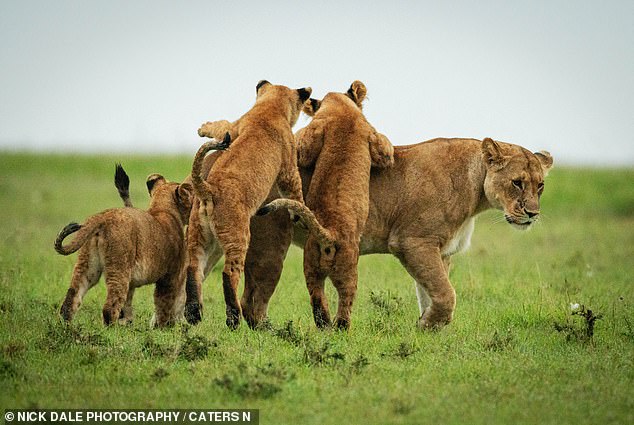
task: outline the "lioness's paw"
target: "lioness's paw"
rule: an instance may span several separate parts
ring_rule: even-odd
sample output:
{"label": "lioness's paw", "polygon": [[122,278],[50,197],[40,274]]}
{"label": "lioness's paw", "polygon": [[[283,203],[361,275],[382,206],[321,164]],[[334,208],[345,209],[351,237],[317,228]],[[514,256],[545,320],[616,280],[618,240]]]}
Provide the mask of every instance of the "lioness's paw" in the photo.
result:
{"label": "lioness's paw", "polygon": [[448,314],[433,311],[432,308],[428,308],[423,315],[419,318],[418,323],[418,327],[423,330],[438,330],[450,323],[452,319],[452,314],[446,315]]}

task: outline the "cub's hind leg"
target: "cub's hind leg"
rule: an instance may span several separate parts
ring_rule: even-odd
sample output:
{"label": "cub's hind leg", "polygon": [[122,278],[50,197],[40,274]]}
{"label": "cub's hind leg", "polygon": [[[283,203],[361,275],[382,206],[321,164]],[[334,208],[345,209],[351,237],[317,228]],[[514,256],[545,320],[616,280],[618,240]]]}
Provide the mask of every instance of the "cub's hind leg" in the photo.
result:
{"label": "cub's hind leg", "polygon": [[102,263],[96,245],[96,241],[92,240],[82,247],[79,252],[77,261],[74,267],[70,286],[60,309],[60,314],[64,320],[71,321],[74,315],[81,304],[84,296],[88,290],[97,284],[102,273]]}
{"label": "cub's hind leg", "polygon": [[135,288],[131,286],[128,290],[127,296],[125,304],[121,310],[119,317],[119,324],[127,324],[132,322],[133,318],[133,309],[132,304]]}
{"label": "cub's hind leg", "polygon": [[250,237],[250,217],[243,207],[224,203],[215,206],[213,214],[214,226],[217,238],[221,245],[225,256],[224,268],[222,274],[223,289],[226,307],[226,323],[229,328],[235,329],[239,326],[240,318],[242,314],[240,302],[238,295],[238,289],[240,278],[244,268]]}
{"label": "cub's hind leg", "polygon": [[320,262],[321,258],[320,247],[314,238],[309,236],[304,249],[304,272],[307,288],[309,292],[313,315],[316,326],[321,329],[330,327],[331,323],[330,315],[325,290],[325,280],[327,276],[327,270],[322,269]]}
{"label": "cub's hind leg", "polygon": [[123,258],[119,261],[115,261],[111,258],[106,260],[105,274],[107,289],[107,298],[102,310],[104,325],[112,325],[120,317],[121,311],[128,297],[128,293],[131,279],[131,267],[127,261]]}
{"label": "cub's hind leg", "polygon": [[202,286],[205,279],[211,269],[219,260],[222,257],[223,253],[219,243],[213,234],[207,218],[201,216],[198,199],[196,200],[191,214],[189,224],[187,230],[187,237],[188,263],[186,274],[186,293],[185,316],[188,323],[193,324],[197,324],[202,320],[203,308]]}
{"label": "cub's hind leg", "polygon": [[356,295],[358,280],[358,273],[357,269],[358,263],[358,243],[352,244],[343,244],[337,249],[333,271],[330,275],[330,277],[338,293],[338,307],[335,323],[337,329],[348,330],[350,326],[352,306]]}

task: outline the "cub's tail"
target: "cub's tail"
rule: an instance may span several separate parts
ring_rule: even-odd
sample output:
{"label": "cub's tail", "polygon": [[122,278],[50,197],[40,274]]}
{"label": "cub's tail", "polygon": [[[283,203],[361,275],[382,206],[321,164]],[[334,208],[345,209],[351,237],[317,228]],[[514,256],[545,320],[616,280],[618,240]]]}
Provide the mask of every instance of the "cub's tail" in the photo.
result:
{"label": "cub's tail", "polygon": [[129,187],[130,181],[128,176],[121,164],[116,164],[116,168],[114,180],[115,185],[118,191],[119,195],[123,201],[125,207],[133,207],[132,201],[131,201],[129,193]]}
{"label": "cub's tail", "polygon": [[196,154],[193,162],[191,176],[195,194],[202,200],[207,201],[211,201],[211,191],[210,184],[201,175],[203,161],[207,153],[212,150],[226,150],[230,145],[232,141],[229,133],[227,132],[222,141],[214,140],[204,143],[199,149]]}
{"label": "cub's tail", "polygon": [[[95,232],[99,226],[91,225],[93,226],[83,226],[77,223],[70,223],[60,231],[54,243],[54,247],[57,252],[62,255],[69,255],[75,252],[83,246],[86,242]],[[72,241],[63,247],[62,243],[68,235],[80,231]]]}
{"label": "cub's tail", "polygon": [[71,234],[76,232],[83,227],[77,223],[73,222],[64,227],[58,234],[54,244],[54,247],[57,252],[62,255],[68,255],[78,250],[83,244],[78,244],[72,243],[66,246],[62,246],[62,243],[65,238]]}
{"label": "cub's tail", "polygon": [[286,208],[301,219],[308,229],[308,230],[314,234],[322,247],[333,247],[335,243],[335,238],[331,231],[325,228],[320,224],[311,210],[302,203],[295,200],[281,198],[273,201],[265,205],[258,210],[256,214],[259,215],[264,215],[282,208]]}

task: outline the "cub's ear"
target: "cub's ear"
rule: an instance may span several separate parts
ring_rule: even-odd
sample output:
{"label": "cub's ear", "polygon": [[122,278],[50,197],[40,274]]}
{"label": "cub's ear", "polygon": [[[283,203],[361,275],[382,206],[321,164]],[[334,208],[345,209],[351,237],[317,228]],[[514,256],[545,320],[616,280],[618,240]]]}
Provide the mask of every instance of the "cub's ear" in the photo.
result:
{"label": "cub's ear", "polygon": [[361,108],[363,100],[366,98],[367,92],[366,86],[360,81],[356,80],[351,85],[346,94]]}
{"label": "cub's ear", "polygon": [[502,153],[500,146],[498,143],[490,138],[485,138],[482,142],[482,149],[483,157],[488,168],[489,167],[493,166],[502,167],[506,165],[507,159]]}
{"label": "cub's ear", "polygon": [[176,199],[178,204],[187,209],[191,208],[193,199],[193,188],[191,184],[187,183],[181,183],[177,188],[175,192]]}
{"label": "cub's ear", "polygon": [[553,159],[550,153],[546,151],[538,151],[540,152],[535,152],[535,155],[540,162],[544,175],[545,176],[546,176],[553,165]]}
{"label": "cub's ear", "polygon": [[311,98],[303,104],[303,112],[312,117],[318,111],[321,106],[321,101],[316,99]]}
{"label": "cub's ear", "polygon": [[304,102],[309,98],[312,92],[312,88],[308,87],[304,88],[297,89],[298,94],[301,101]]}
{"label": "cub's ear", "polygon": [[265,80],[260,80],[256,86],[256,94],[259,94],[260,89],[264,86],[267,85],[271,85],[271,83],[269,81]]}
{"label": "cub's ear", "polygon": [[161,184],[165,183],[165,179],[162,175],[158,174],[152,174],[147,177],[146,184],[148,191],[151,197],[153,191],[157,185],[157,184]]}

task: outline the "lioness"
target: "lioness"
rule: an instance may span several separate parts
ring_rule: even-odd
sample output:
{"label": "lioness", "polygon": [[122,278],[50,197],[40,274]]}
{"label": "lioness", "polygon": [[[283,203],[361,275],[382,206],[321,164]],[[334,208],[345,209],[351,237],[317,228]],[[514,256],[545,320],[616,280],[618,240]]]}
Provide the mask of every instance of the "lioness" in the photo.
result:
{"label": "lioness", "polygon": [[[452,319],[455,306],[455,293],[448,277],[451,256],[468,248],[476,214],[492,208],[502,210],[507,222],[517,229],[527,229],[538,219],[540,210],[539,199],[544,189],[544,178],[554,163],[551,155],[545,151],[533,153],[519,146],[486,139],[482,141],[474,139],[445,139],[439,138],[413,145],[394,147],[395,166],[385,169],[376,169],[371,172],[369,213],[359,247],[361,255],[375,253],[391,253],[398,258],[415,281],[420,310],[419,327],[424,328],[442,327]],[[243,315],[250,317],[254,326],[265,319],[270,296],[275,289],[270,280],[259,279],[262,274],[246,272],[252,276],[245,283],[245,292],[250,294],[249,302],[244,308]],[[255,257],[268,257],[269,273],[277,275],[281,269],[284,257],[279,255],[276,262],[270,256],[283,250],[287,227],[281,226],[276,237],[271,237],[261,244],[250,244],[250,253]],[[307,235],[296,225],[293,237],[296,244],[303,247]],[[300,169],[306,194],[309,190],[312,170]],[[269,235],[276,233],[269,227],[262,229],[252,225],[252,233],[263,231]]]}
{"label": "lioness", "polygon": [[[304,248],[304,271],[316,325],[321,328],[331,325],[329,310],[324,289],[326,277],[330,277],[338,293],[339,301],[335,324],[339,328],[348,330],[353,301],[356,293],[358,277],[357,269],[360,238],[368,215],[370,167],[374,163],[389,167],[393,162],[393,148],[388,139],[379,133],[368,123],[361,110],[367,91],[365,85],[359,81],[354,81],[346,93],[329,92],[320,103],[310,103],[317,110],[311,123],[297,134],[298,164],[305,168],[314,168],[311,184],[305,195],[306,205],[285,199],[277,199],[259,210],[258,215],[280,208],[287,208],[302,218],[309,229],[308,237]],[[311,218],[313,213],[317,221]]]}
{"label": "lioness", "polygon": [[[197,152],[192,167],[192,183],[200,204],[197,213],[201,216],[200,225],[204,227],[203,231],[214,235],[219,241],[225,256],[225,264],[222,275],[227,317],[226,324],[234,330],[240,323],[241,309],[237,294],[237,289],[244,266],[250,239],[250,219],[265,200],[275,184],[285,196],[303,203],[295,142],[291,128],[297,120],[304,103],[313,91],[309,87],[294,90],[284,86],[271,84],[267,81],[260,81],[256,87],[257,95],[255,105],[235,123],[231,123],[227,131],[231,140],[231,147],[219,157],[206,178],[201,176],[204,155],[213,147],[207,142]],[[200,136],[217,137],[217,127],[212,123],[206,123],[199,130]]]}
{"label": "lioness", "polygon": [[[146,212],[132,207],[126,190],[122,192],[125,182],[115,180],[126,207],[106,210],[88,218],[83,225],[72,223],[61,230],[54,243],[55,250],[60,254],[67,255],[79,250],[79,256],[74,268],[70,287],[59,312],[65,320],[70,321],[79,307],[86,292],[98,282],[104,271],[107,288],[107,297],[103,310],[103,321],[107,326],[120,319],[124,322],[132,319],[131,301],[136,287],[156,282],[154,295],[155,307],[154,323],[158,326],[171,324],[182,316],[184,304],[185,245],[183,228],[188,219],[191,207],[191,185],[167,182],[160,174],[153,174],[148,177],[146,184],[151,197],[150,207]],[[76,237],[67,245],[62,245],[64,238],[77,231]],[[122,170],[117,169],[118,178],[128,178]]]}

